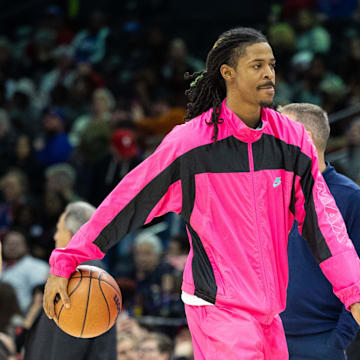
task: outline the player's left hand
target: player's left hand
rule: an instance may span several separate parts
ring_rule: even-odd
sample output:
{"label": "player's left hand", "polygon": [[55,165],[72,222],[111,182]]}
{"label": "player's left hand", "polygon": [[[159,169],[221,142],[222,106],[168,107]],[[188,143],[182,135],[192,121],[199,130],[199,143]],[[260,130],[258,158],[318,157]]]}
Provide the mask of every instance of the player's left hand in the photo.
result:
{"label": "player's left hand", "polygon": [[350,310],[352,314],[352,315],[358,324],[360,325],[360,302],[358,302],[351,305]]}

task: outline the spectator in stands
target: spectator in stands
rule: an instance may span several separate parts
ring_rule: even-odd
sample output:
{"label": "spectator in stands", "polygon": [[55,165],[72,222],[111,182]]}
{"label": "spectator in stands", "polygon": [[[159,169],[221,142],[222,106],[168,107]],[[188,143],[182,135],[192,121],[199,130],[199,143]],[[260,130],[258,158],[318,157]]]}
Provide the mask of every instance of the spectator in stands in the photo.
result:
{"label": "spectator in stands", "polygon": [[110,147],[110,137],[112,132],[108,124],[101,122],[95,122],[89,124],[80,137],[80,142],[71,161],[72,165],[76,168],[77,174],[77,189],[79,196],[86,199],[96,206],[99,198],[99,193],[103,194],[103,189],[97,188],[93,185],[94,180],[93,179],[94,176],[100,177],[101,175],[95,171],[98,165],[103,168],[102,161],[109,157]]}
{"label": "spectator in stands", "polygon": [[148,315],[178,317],[184,317],[184,308],[180,298],[180,291],[177,287],[175,269],[168,263],[162,262],[163,248],[159,237],[154,234],[154,229],[157,225],[144,230],[135,238],[135,253],[136,291],[133,306],[133,311],[135,315]]}
{"label": "spectator in stands", "polygon": [[343,95],[345,90],[344,85],[341,79],[331,71],[327,67],[325,56],[317,54],[311,60],[308,70],[304,74],[304,78],[296,88],[295,96],[298,102],[303,102],[321,105],[324,100],[324,94],[338,94]]}
{"label": "spectator in stands", "polygon": [[269,26],[269,40],[276,51],[277,57],[282,66],[282,71],[288,70],[288,64],[293,56],[296,43],[296,36],[295,31],[293,27],[290,23],[286,22],[274,22]]}
{"label": "spectator in stands", "polygon": [[43,118],[43,138],[38,138],[36,145],[36,155],[38,161],[46,166],[68,161],[72,152],[72,147],[69,141],[68,135],[65,133],[66,123],[65,114],[61,108],[49,108],[44,111]]}
{"label": "spectator in stands", "polygon": [[0,180],[0,188],[2,195],[3,201],[0,205],[0,236],[4,234],[7,230],[14,222],[14,217],[16,213],[18,208],[30,202],[30,198],[28,190],[28,180],[25,174],[20,170],[15,168],[9,170]]}
{"label": "spectator in stands", "polygon": [[0,165],[0,176],[4,175],[4,174],[12,164],[12,155],[16,138],[11,125],[8,113],[5,109],[0,108],[0,156],[1,160]]}
{"label": "spectator in stands", "polygon": [[92,99],[92,108],[91,113],[83,115],[77,118],[73,124],[70,134],[70,138],[71,142],[74,147],[78,146],[80,140],[80,136],[89,125],[90,123],[95,122],[103,122],[110,125],[111,117],[115,106],[115,102],[114,98],[112,94],[108,89],[104,88],[100,88],[94,91]]}
{"label": "spectator in stands", "polygon": [[49,270],[49,265],[44,261],[35,258],[30,255],[28,246],[26,236],[17,230],[11,230],[5,235],[3,243],[3,253],[4,259],[3,274],[2,281],[9,283],[14,287],[21,310],[25,312],[28,308],[31,302],[32,296],[32,292],[35,286],[45,283]]}
{"label": "spectator in stands", "polygon": [[41,130],[41,123],[39,120],[39,110],[36,103],[36,86],[34,81],[30,78],[26,77],[11,82],[8,87],[8,95],[10,100],[9,102],[8,111],[13,129],[17,134],[27,134],[33,137]]}
{"label": "spectator in stands", "polygon": [[25,24],[19,24],[14,31],[12,35],[12,49],[13,61],[19,68],[19,65],[24,66],[28,63],[28,59],[26,55],[26,50],[29,45],[31,41],[32,32],[32,28],[31,24],[23,25]]}
{"label": "spectator in stands", "polygon": [[154,101],[153,104],[152,112],[150,116],[139,116],[134,118],[136,127],[141,131],[147,135],[159,135],[164,136],[172,130],[174,126],[179,125],[184,123],[185,112],[184,107],[180,106],[171,106],[164,98],[160,98],[158,101]]}
{"label": "spectator in stands", "polygon": [[72,42],[74,35],[74,30],[67,24],[67,20],[61,6],[56,4],[52,4],[47,7],[44,14],[43,18],[41,19],[42,25],[56,32],[56,42],[55,40],[56,45],[64,45],[62,44],[68,45]]}
{"label": "spectator in stands", "polygon": [[282,65],[277,69],[276,78],[276,86],[275,103],[281,105],[287,104],[292,100],[294,87],[289,84],[286,74],[290,71],[291,59],[293,57],[296,40],[294,29],[290,23],[274,21],[272,25],[269,28],[269,40],[273,47],[276,54],[277,62]]}
{"label": "spectator in stands", "polygon": [[75,189],[76,179],[76,172],[74,168],[70,164],[66,163],[58,163],[47,168],[45,173],[46,181],[46,190],[59,193],[67,203],[68,203],[80,200],[80,197],[76,193]]}
{"label": "spectator in stands", "polygon": [[[24,360],[67,360],[80,359],[93,360],[97,359],[108,360],[116,360],[116,326],[112,327],[109,331],[95,338],[81,339],[73,337],[63,332],[53,321],[49,320],[42,309],[40,300],[37,304],[37,317],[35,314],[26,325],[27,337],[25,344],[25,356]],[[88,221],[96,209],[86,202],[75,202],[68,205],[65,210],[58,219],[57,228],[54,238],[56,248],[65,248],[72,237],[84,223]],[[104,267],[101,261],[86,262],[86,264]],[[36,314],[36,308],[31,311]]]}
{"label": "spectator in stands", "polygon": [[68,98],[69,102],[69,108],[73,119],[75,119],[79,116],[83,115],[91,110],[91,99],[93,92],[95,88],[95,85],[92,80],[88,76],[77,74],[71,87],[69,90],[69,94]]}
{"label": "spectator in stands", "polygon": [[147,335],[139,345],[137,351],[139,360],[171,360],[172,345],[173,346],[171,339],[167,336],[163,334],[159,333],[151,333]]}
{"label": "spectator in stands", "polygon": [[54,87],[50,93],[49,104],[50,104],[54,107],[59,107],[63,109],[65,114],[66,118],[69,119],[69,128],[71,125],[71,123],[73,119],[73,115],[70,109],[69,104],[69,93],[70,89],[61,84],[59,84]]}
{"label": "spectator in stands", "polygon": [[169,98],[171,103],[175,106],[185,106],[184,92],[186,89],[187,85],[184,81],[184,73],[187,72],[191,73],[200,71],[204,69],[205,65],[203,61],[194,57],[189,54],[185,40],[181,38],[175,38],[170,43],[167,58],[162,69],[162,75],[165,81],[167,91],[171,92]]}
{"label": "spectator in stands", "polygon": [[296,27],[298,33],[296,39],[296,47],[297,51],[310,51],[316,54],[319,53],[323,54],[327,54],[330,49],[331,43],[331,37],[329,33],[326,28],[322,26],[317,18],[315,13],[311,10],[307,9],[302,9],[297,12]]}
{"label": "spectator in stands", "polygon": [[[16,210],[13,215],[13,219],[12,228],[20,229],[23,233],[27,234],[27,238],[29,246],[29,251],[34,257],[46,259],[41,256],[36,250],[36,239],[39,235],[38,231],[39,219],[39,211],[37,201],[33,201],[22,204],[16,208]],[[34,199],[37,200],[37,198]]]}
{"label": "spectator in stands", "polygon": [[26,134],[19,134],[14,145],[13,150],[11,157],[12,166],[14,166],[18,169],[24,172],[27,177],[29,181],[29,189],[31,193],[35,193],[36,195],[40,195],[43,189],[44,183],[44,169],[42,165],[36,160],[35,150],[33,146],[32,140],[30,136]]}
{"label": "spectator in stands", "polygon": [[187,257],[190,250],[188,240],[185,234],[179,235],[174,236],[170,239],[166,253],[166,261],[170,264],[180,272],[182,272],[184,269]]}
{"label": "spectator in stands", "polygon": [[53,249],[53,243],[52,239],[55,231],[57,219],[66,206],[67,202],[61,193],[52,190],[42,189],[41,196],[37,198],[36,208],[31,204],[26,204],[18,209],[14,222],[14,226],[23,230],[28,235],[30,251],[34,257],[47,261],[50,254]]}
{"label": "spectator in stands", "polygon": [[49,95],[54,88],[58,85],[62,85],[69,89],[72,85],[75,78],[75,72],[72,65],[73,63],[73,51],[70,45],[62,45],[53,50],[53,56],[55,60],[55,67],[42,77],[39,88],[39,95],[43,106],[47,106],[49,101]]}
{"label": "spectator in stands", "polygon": [[106,53],[106,42],[108,37],[110,33],[110,29],[106,26],[106,15],[99,11],[94,11],[91,15],[89,21],[89,28],[81,31],[77,34],[73,40],[72,45],[74,49],[75,60],[78,62],[89,62],[93,64],[96,64],[102,61]]}
{"label": "spectator in stands", "polygon": [[52,54],[54,49],[56,45],[56,30],[48,27],[44,27],[43,24],[37,23],[37,27],[34,31],[34,34],[32,38],[32,42],[29,43],[26,49],[26,54],[30,63],[28,69],[33,75],[36,80],[40,79],[43,75],[52,69],[53,65],[53,61]]}
{"label": "spectator in stands", "polygon": [[23,316],[14,287],[10,284],[1,280],[0,283],[0,333],[6,334],[14,339],[17,331],[17,328],[21,326],[23,322]]}
{"label": "spectator in stands", "polygon": [[128,129],[117,129],[112,134],[110,138],[110,144],[108,152],[105,156],[94,163],[92,167],[92,181],[91,200],[95,205],[99,205],[104,198],[108,195],[123,177],[140,163],[141,159],[140,149],[138,145],[136,133],[132,130]]}
{"label": "spectator in stands", "polygon": [[117,319],[116,323],[117,329],[118,334],[127,335],[135,339],[135,343],[138,344],[143,341],[143,340],[148,334],[148,330],[147,330],[143,327],[141,327],[135,318],[131,317],[129,317],[128,313],[126,311],[122,311],[122,312]]}
{"label": "spectator in stands", "polygon": [[137,360],[136,347],[137,349],[137,341],[135,337],[133,335],[125,333],[119,333],[117,339],[117,360]]}
{"label": "spectator in stands", "polygon": [[330,74],[320,83],[319,88],[322,94],[322,108],[328,113],[334,113],[343,109],[346,107],[347,95],[347,91],[344,83],[342,79],[338,76],[334,74]]}
{"label": "spectator in stands", "polygon": [[17,69],[18,67],[12,56],[12,45],[9,39],[4,36],[0,36],[0,82],[4,84],[8,88],[10,80],[14,79],[15,77],[19,76]]}

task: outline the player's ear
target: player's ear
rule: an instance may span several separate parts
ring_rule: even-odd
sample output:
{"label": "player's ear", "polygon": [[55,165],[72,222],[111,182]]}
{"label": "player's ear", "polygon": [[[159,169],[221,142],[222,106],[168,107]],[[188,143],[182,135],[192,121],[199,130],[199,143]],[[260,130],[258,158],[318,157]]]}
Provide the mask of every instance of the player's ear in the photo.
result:
{"label": "player's ear", "polygon": [[220,72],[225,81],[230,81],[234,78],[235,72],[235,71],[232,67],[227,64],[222,64],[220,68]]}

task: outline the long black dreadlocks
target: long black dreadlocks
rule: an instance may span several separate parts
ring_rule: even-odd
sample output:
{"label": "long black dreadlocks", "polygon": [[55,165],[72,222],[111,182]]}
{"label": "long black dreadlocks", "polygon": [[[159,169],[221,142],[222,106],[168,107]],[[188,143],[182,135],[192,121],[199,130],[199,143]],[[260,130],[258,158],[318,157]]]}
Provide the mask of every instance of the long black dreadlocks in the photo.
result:
{"label": "long black dreadlocks", "polygon": [[268,42],[265,36],[260,32],[254,29],[250,28],[239,27],[225,32],[221,34],[208,54],[206,62],[206,69],[200,72],[196,72],[191,75],[185,72],[185,79],[191,81],[190,88],[184,92],[189,99],[185,121],[190,120],[213,107],[211,121],[207,123],[214,126],[214,140],[217,141],[218,131],[218,125],[223,121],[219,118],[222,100],[226,97],[226,84],[220,72],[220,68],[222,64],[228,64],[229,66],[236,67],[239,57],[244,55],[247,46],[259,42]]}

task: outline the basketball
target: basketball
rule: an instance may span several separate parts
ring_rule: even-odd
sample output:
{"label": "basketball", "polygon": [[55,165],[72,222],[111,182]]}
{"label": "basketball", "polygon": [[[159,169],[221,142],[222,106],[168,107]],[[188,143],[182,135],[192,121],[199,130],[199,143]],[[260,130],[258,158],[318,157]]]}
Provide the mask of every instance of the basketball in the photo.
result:
{"label": "basketball", "polygon": [[68,285],[68,293],[71,304],[70,308],[66,308],[60,298],[56,299],[55,309],[57,325],[66,333],[75,337],[84,338],[91,338],[103,334],[113,326],[121,309],[122,303],[122,298],[120,290],[114,278],[101,268],[87,265],[80,265],[70,277]]}

